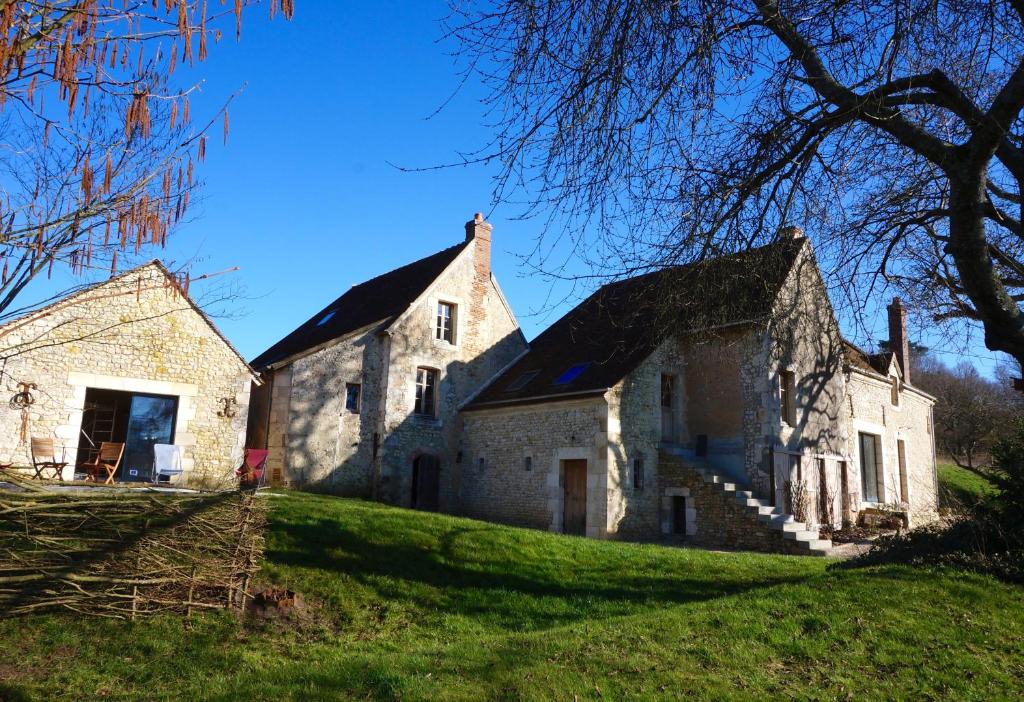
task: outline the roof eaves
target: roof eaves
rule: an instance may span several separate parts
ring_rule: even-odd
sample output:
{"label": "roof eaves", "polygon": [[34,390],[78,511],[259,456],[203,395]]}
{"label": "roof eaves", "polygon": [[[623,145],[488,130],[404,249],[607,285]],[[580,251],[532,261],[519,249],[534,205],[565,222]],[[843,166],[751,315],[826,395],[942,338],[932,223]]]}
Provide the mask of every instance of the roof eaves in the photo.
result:
{"label": "roof eaves", "polygon": [[388,333],[387,328],[394,317],[385,317],[340,336],[329,339],[316,345],[261,366],[264,370],[275,370],[293,363],[298,360],[314,354],[324,349],[376,329],[378,334]]}
{"label": "roof eaves", "polygon": [[541,404],[578,399],[585,399],[591,397],[603,397],[610,388],[605,387],[571,392],[516,398],[511,398],[507,400],[493,400],[462,407],[460,411],[473,411],[496,408],[520,405]]}

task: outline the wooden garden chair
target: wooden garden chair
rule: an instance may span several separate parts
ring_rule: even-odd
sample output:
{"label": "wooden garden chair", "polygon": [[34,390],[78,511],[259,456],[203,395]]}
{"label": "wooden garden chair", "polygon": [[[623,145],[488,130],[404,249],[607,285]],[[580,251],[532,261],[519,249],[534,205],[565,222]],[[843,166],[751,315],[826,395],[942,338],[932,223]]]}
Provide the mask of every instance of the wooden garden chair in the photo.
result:
{"label": "wooden garden chair", "polygon": [[[62,470],[69,464],[66,460],[56,460],[54,439],[31,437],[31,449],[33,468],[35,472],[33,478],[46,479],[45,471],[53,471],[52,479],[63,480]],[[64,456],[62,447],[62,459]]]}
{"label": "wooden garden chair", "polygon": [[125,443],[101,442],[99,450],[96,456],[92,461],[81,464],[89,475],[91,480],[98,482],[99,478],[106,472],[105,484],[113,484],[115,475],[121,461],[125,447]]}

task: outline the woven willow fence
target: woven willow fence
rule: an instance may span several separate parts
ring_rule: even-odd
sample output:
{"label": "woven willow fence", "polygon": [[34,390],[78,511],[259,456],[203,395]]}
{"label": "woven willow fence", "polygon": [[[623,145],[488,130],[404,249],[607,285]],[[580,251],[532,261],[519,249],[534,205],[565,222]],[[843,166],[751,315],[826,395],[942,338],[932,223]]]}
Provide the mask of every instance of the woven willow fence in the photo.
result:
{"label": "woven willow fence", "polygon": [[249,490],[199,494],[88,490],[74,493],[46,491],[19,481],[27,492],[0,492],[0,617],[64,608],[88,615],[129,618],[160,612],[191,613],[205,609],[244,609],[252,580],[261,560],[267,501]]}

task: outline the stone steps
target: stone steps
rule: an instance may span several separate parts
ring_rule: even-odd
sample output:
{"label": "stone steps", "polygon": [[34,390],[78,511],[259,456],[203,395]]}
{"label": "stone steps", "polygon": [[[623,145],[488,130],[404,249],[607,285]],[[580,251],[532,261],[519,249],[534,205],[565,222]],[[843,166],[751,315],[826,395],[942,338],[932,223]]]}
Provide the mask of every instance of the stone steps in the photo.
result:
{"label": "stone steps", "polygon": [[781,538],[798,545],[803,554],[817,556],[826,556],[830,554],[833,546],[831,540],[820,539],[817,531],[808,529],[807,525],[797,521],[793,515],[785,513],[781,507],[771,505],[769,500],[755,497],[753,491],[739,488],[735,482],[704,465],[696,465],[674,451],[668,450],[670,454],[685,466],[699,474],[704,483],[714,486],[724,499],[733,499],[738,506],[766,528],[780,533]]}

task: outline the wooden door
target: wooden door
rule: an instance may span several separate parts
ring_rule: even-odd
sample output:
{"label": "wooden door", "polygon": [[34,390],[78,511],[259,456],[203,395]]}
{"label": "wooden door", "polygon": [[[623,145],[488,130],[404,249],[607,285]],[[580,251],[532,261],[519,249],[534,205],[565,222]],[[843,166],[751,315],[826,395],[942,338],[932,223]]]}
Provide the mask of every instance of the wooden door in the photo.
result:
{"label": "wooden door", "polygon": [[906,451],[904,440],[900,439],[897,442],[898,461],[900,485],[900,496],[902,502],[909,504],[909,494],[907,470]]}
{"label": "wooden door", "polygon": [[676,438],[675,426],[676,382],[675,376],[668,374],[661,374],[661,422],[662,440],[668,442],[674,442]]}
{"label": "wooden door", "polygon": [[587,460],[568,460],[563,462],[564,472],[564,495],[563,532],[569,534],[586,535],[586,499],[587,477]]}
{"label": "wooden door", "polygon": [[440,466],[437,457],[423,454],[415,459],[413,465],[413,490],[411,503],[413,508],[428,511],[437,511],[439,504]]}

